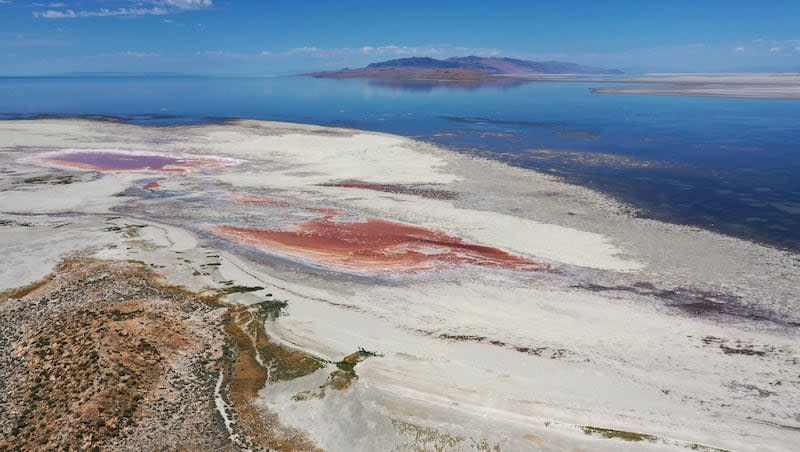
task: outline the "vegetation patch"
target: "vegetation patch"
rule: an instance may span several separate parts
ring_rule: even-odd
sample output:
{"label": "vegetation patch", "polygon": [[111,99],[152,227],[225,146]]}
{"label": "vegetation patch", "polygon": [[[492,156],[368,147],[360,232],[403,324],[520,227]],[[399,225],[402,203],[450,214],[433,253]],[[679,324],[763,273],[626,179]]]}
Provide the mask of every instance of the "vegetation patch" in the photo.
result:
{"label": "vegetation patch", "polygon": [[310,374],[325,365],[324,361],[299,351],[288,348],[269,340],[264,329],[264,322],[271,311],[262,309],[261,304],[253,306],[228,305],[225,328],[235,354],[227,366],[226,377],[228,384],[228,397],[238,416],[236,428],[242,431],[248,442],[258,448],[280,451],[314,451],[319,450],[301,431],[281,424],[278,416],[263,405],[255,403],[262,388],[272,382],[291,379]]}
{"label": "vegetation patch", "polygon": [[729,452],[727,450],[695,443],[691,443],[663,438],[654,435],[634,432],[611,429],[589,426],[582,426],[581,428],[586,435],[593,435],[611,439],[618,439],[631,442],[639,442],[643,441],[652,442],[660,442],[666,444],[703,452]]}
{"label": "vegetation patch", "polygon": [[72,174],[47,174],[45,175],[29,177],[15,182],[16,185],[64,185],[73,183],[81,179]]}
{"label": "vegetation patch", "polygon": [[224,332],[219,327],[219,315],[195,294],[161,284],[144,264],[130,261],[101,261],[84,258],[71,258],[61,263],[52,275],[31,285],[3,293],[5,302],[0,305],[0,379],[0,450],[160,450],[203,445],[218,450],[227,449],[230,443],[213,401],[215,376]]}
{"label": "vegetation patch", "polygon": [[0,226],[11,227],[32,227],[35,225],[29,222],[22,222],[14,220],[2,219],[0,219]]}
{"label": "vegetation patch", "polygon": [[359,348],[356,352],[346,356],[340,361],[335,363],[337,369],[330,373],[327,383],[320,388],[324,390],[325,386],[337,390],[344,390],[349,388],[358,377],[355,371],[356,365],[369,357],[380,356],[376,353]]}
{"label": "vegetation patch", "polygon": [[0,292],[0,303],[11,299],[20,299],[32,293],[38,289],[46,285],[55,277],[51,274],[39,280],[25,286]]}
{"label": "vegetation patch", "polygon": [[620,439],[626,441],[636,442],[643,441],[654,441],[658,439],[656,436],[647,434],[625,431],[603,428],[588,426],[581,426],[583,432],[588,435],[593,435],[600,436],[611,439]]}
{"label": "vegetation patch", "polygon": [[244,293],[253,292],[257,291],[264,290],[264,287],[258,286],[251,286],[235,285],[233,286],[220,289],[218,290],[222,295],[226,295],[236,293]]}
{"label": "vegetation patch", "polygon": [[440,432],[432,428],[420,426],[415,424],[392,418],[391,422],[402,438],[402,442],[396,450],[427,451],[442,451],[457,450],[461,449],[464,445],[466,438],[445,433]]}
{"label": "vegetation patch", "polygon": [[129,238],[134,238],[139,236],[138,228],[139,229],[147,227],[147,225],[131,224],[127,224],[123,225],[111,225],[104,229],[105,232],[119,232],[122,237]]}

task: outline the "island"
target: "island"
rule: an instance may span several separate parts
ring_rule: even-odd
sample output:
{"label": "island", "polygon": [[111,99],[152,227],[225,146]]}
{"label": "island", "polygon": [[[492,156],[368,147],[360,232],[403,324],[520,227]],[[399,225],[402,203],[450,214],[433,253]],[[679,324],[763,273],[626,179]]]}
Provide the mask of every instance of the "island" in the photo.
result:
{"label": "island", "polygon": [[619,70],[590,67],[569,62],[549,61],[541,62],[502,57],[489,57],[468,56],[464,57],[453,57],[442,60],[428,57],[409,57],[373,63],[361,68],[346,68],[339,70],[308,73],[304,75],[320,78],[353,78],[417,80],[431,80],[443,82],[482,82],[498,80],[518,75],[553,74],[602,74],[609,75],[623,73]]}

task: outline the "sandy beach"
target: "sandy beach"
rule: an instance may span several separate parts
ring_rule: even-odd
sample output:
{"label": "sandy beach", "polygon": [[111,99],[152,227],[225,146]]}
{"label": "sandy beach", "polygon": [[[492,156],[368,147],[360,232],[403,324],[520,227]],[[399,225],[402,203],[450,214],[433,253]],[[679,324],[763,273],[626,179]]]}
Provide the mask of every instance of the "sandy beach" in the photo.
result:
{"label": "sandy beach", "polygon": [[[172,294],[188,306],[214,301],[208,312],[183,317],[175,335],[190,334],[217,354],[203,359],[213,384],[201,379],[191,390],[203,392],[218,430],[203,433],[221,443],[254,450],[579,450],[791,450],[800,440],[800,255],[698,229],[640,218],[634,209],[607,196],[540,173],[461,154],[399,136],[298,124],[243,120],[200,126],[145,127],[109,121],[41,119],[0,121],[0,248],[5,256],[0,279],[0,314],[9,321],[32,300],[52,300],[64,259],[87,259],[102,272],[150,272],[155,293]],[[6,436],[24,415],[12,409],[15,387],[0,402],[0,431]],[[26,360],[21,338],[0,343],[0,351],[17,350],[15,359]],[[164,353],[165,368],[186,369],[177,352]],[[242,371],[259,376],[242,387]],[[229,321],[225,330],[210,325],[224,316]],[[118,268],[122,262],[141,262],[142,268]],[[239,343],[232,353],[222,345]]]}

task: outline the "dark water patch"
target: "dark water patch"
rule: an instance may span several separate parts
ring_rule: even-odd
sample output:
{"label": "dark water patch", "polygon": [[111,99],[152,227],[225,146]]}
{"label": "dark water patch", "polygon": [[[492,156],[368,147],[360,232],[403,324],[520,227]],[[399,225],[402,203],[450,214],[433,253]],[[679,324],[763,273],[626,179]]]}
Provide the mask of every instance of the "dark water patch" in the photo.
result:
{"label": "dark water patch", "polygon": [[342,182],[322,184],[319,186],[366,189],[390,193],[418,196],[431,199],[448,200],[459,199],[459,194],[455,192],[431,187],[420,184],[378,184],[359,181],[342,181]]}
{"label": "dark water patch", "polygon": [[100,122],[105,122],[120,123],[124,122],[122,117],[114,115],[92,114],[70,114],[48,113],[23,113],[5,112],[0,114],[0,120],[27,120],[50,119],[82,119]]}
{"label": "dark water patch", "polygon": [[601,132],[592,131],[574,130],[568,130],[562,131],[555,132],[555,135],[560,137],[567,138],[592,139],[597,139],[603,136]]}
{"label": "dark water patch", "polygon": [[629,156],[603,152],[562,149],[532,149],[525,151],[520,151],[516,154],[532,160],[537,160],[551,167],[587,167],[620,169],[625,168],[674,168],[677,164],[668,161],[658,160],[650,160]]}
{"label": "dark water patch", "polygon": [[800,323],[787,320],[777,313],[767,308],[748,304],[740,297],[729,293],[708,291],[690,288],[661,289],[650,283],[644,282],[639,282],[628,286],[624,285],[610,286],[590,283],[577,285],[576,288],[598,292],[620,292],[652,297],[658,300],[667,306],[692,316],[716,318],[721,316],[748,320],[769,322],[783,326],[798,327]]}
{"label": "dark water patch", "polygon": [[506,125],[530,127],[541,128],[551,128],[561,126],[562,124],[558,122],[525,120],[517,120],[495,119],[483,117],[472,117],[450,116],[441,116],[441,118],[451,122],[463,124],[474,124],[479,125],[483,124],[494,125]]}
{"label": "dark water patch", "polygon": [[111,123],[140,125],[157,127],[162,126],[197,125],[222,124],[241,118],[170,114],[156,113],[124,114],[109,114],[33,113],[0,112],[0,120],[77,119]]}
{"label": "dark water patch", "polygon": [[508,79],[464,80],[432,79],[428,78],[401,78],[380,77],[367,79],[368,84],[373,87],[384,88],[412,93],[429,93],[434,91],[449,90],[472,91],[487,90],[506,90],[519,87],[529,82],[525,80],[506,78]]}
{"label": "dark water patch", "polygon": [[[478,335],[467,335],[447,333],[436,334],[437,338],[449,341],[464,342],[471,342],[487,344],[509,349],[532,356],[553,359],[562,359],[567,357],[571,353],[567,350],[562,348],[554,348],[542,346],[517,346],[495,339],[491,339],[487,337]],[[426,335],[433,335],[433,333],[422,330],[417,331]]]}
{"label": "dark water patch", "polygon": [[773,346],[757,346],[753,344],[746,343],[740,340],[736,340],[732,341],[727,339],[713,336],[706,336],[700,339],[702,343],[707,345],[718,346],[721,351],[727,355],[736,355],[755,356],[762,357],[780,350]]}

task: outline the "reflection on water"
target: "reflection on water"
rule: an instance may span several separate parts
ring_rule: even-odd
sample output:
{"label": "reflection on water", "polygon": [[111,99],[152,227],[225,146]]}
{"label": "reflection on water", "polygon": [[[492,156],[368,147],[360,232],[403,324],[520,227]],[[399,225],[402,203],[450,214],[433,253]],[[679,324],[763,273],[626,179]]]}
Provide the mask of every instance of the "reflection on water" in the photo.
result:
{"label": "reflection on water", "polygon": [[82,115],[102,120],[123,120],[139,124],[158,125],[217,122],[239,117],[290,121],[360,128],[404,135],[516,165],[542,170],[611,194],[640,208],[644,215],[679,223],[696,225],[743,237],[800,250],[800,155],[800,101],[646,96],[600,96],[589,92],[597,83],[492,80],[475,83],[443,83],[426,80],[337,80],[296,77],[258,78],[140,77],[50,78],[0,78],[0,118],[32,117],[38,115]]}
{"label": "reflection on water", "polygon": [[508,89],[517,87],[530,82],[525,80],[513,79],[464,80],[417,79],[399,78],[390,78],[383,77],[367,79],[371,86],[390,88],[403,91],[429,92],[438,88],[451,88],[469,90],[483,90],[487,89],[500,90]]}
{"label": "reflection on water", "polygon": [[494,119],[482,117],[471,117],[451,116],[445,115],[440,118],[453,122],[463,124],[473,124],[480,125],[485,124],[496,125],[523,126],[530,127],[549,128],[561,126],[561,123],[544,121],[523,120]]}

